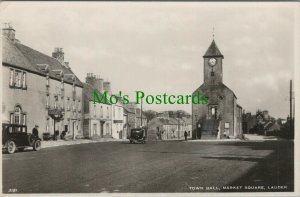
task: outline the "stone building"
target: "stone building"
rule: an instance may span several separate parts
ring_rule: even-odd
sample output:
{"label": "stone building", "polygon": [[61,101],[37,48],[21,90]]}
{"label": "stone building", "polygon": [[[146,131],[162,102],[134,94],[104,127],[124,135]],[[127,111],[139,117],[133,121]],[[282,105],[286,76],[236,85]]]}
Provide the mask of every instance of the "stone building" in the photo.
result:
{"label": "stone building", "polygon": [[138,108],[136,103],[134,102],[130,102],[127,104],[123,104],[124,112],[125,113],[127,117],[126,118],[127,123],[125,124],[124,125],[124,130],[126,125],[127,129],[126,127],[127,134],[127,138],[131,137],[130,136],[130,130],[134,128],[142,128],[140,127],[146,128],[148,123],[148,120],[144,112],[139,108]]}
{"label": "stone building", "polygon": [[130,130],[133,128],[134,128],[135,114],[136,113],[132,110],[126,107],[127,106],[123,104],[123,113],[124,111],[123,116],[123,139],[128,139],[130,134]]}
{"label": "stone building", "polygon": [[101,93],[105,90],[110,90],[110,86],[104,86],[104,80],[97,76],[91,73],[88,73],[86,79],[86,83],[84,83],[83,95],[84,109],[84,120],[83,127],[85,137],[96,138],[112,138],[112,105],[109,103],[98,103],[93,92],[96,91],[99,96],[101,96]]}
{"label": "stone building", "polygon": [[[84,99],[84,136],[88,137],[97,138],[97,137],[104,138],[126,139],[127,134],[124,130],[124,112],[121,100],[116,103],[110,103],[109,99],[111,95],[111,82],[105,81],[101,78],[97,76],[92,73],[88,73],[86,79],[86,83],[84,83],[84,91],[83,95]],[[101,96],[105,90],[107,93],[107,103],[103,102]],[[96,91],[98,96],[101,101],[99,104],[97,98],[95,98],[94,91]]]}
{"label": "stone building", "polygon": [[[160,114],[163,116],[159,116],[152,119],[148,124],[148,129],[147,136],[148,140],[165,140],[180,139],[184,139],[184,133],[186,130],[188,134],[191,133],[192,126],[191,123],[191,118],[184,117],[182,118],[178,118],[166,117],[164,112]],[[190,137],[190,135],[187,136]]]}
{"label": "stone building", "polygon": [[203,69],[204,79],[204,83],[198,88],[193,92],[193,96],[196,94],[204,95],[208,97],[208,104],[192,104],[192,121],[193,126],[192,139],[200,139],[198,138],[206,139],[212,139],[234,137],[242,133],[242,108],[237,103],[237,98],[234,92],[226,86],[223,82],[223,61],[224,57],[218,48],[214,39],[206,52],[203,57],[204,59],[204,65]]}
{"label": "stone building", "polygon": [[15,30],[10,26],[3,28],[2,46],[2,121],[17,124],[27,125],[29,133],[35,125],[39,125],[39,131],[40,137],[45,131],[53,134],[55,130],[61,131],[65,130],[70,137],[82,136],[82,89],[83,85],[73,72],[70,67],[68,62],[64,62],[64,51],[60,48],[56,48],[51,57],[20,43],[15,37]]}
{"label": "stone building", "polygon": [[119,100],[116,104],[112,104],[112,114],[113,112],[112,121],[112,137],[116,139],[121,139],[126,138],[124,137],[128,135],[127,134],[125,130],[124,132],[124,112],[122,103]]}

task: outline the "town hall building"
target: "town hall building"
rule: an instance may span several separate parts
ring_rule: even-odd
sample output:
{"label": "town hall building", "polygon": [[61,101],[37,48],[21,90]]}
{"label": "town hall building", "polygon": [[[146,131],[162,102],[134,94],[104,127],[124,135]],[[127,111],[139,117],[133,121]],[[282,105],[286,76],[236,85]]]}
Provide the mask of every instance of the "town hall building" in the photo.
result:
{"label": "town hall building", "polygon": [[208,104],[192,104],[192,139],[219,139],[234,138],[242,133],[242,107],[237,104],[237,98],[234,92],[223,83],[223,61],[224,57],[218,48],[214,39],[203,57],[204,59],[204,83],[192,93],[194,96],[198,92],[202,95],[207,96]]}

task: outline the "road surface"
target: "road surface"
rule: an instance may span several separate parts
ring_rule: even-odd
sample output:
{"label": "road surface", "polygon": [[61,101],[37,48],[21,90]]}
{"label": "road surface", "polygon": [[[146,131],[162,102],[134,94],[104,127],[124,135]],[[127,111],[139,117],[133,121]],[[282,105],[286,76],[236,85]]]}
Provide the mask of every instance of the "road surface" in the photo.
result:
{"label": "road surface", "polygon": [[230,192],[253,191],[265,192],[274,191],[293,191],[293,153],[293,141],[225,142],[194,142],[170,141],[168,142],[148,142],[144,144],[130,144],[126,142],[108,142],[74,145],[49,148],[36,152],[31,150],[12,154],[3,154],[3,193],[70,193],[133,192],[215,192],[226,191]]}

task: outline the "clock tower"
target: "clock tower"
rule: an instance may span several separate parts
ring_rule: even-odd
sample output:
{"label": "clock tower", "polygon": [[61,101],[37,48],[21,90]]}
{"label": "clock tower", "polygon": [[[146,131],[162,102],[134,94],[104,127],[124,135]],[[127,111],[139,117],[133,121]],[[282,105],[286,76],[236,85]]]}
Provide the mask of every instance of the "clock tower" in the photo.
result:
{"label": "clock tower", "polygon": [[217,46],[214,40],[213,40],[211,44],[207,50],[204,56],[203,55],[204,61],[204,83],[210,85],[216,85],[223,82],[222,67],[222,61],[224,58]]}
{"label": "clock tower", "polygon": [[237,98],[234,92],[223,83],[223,62],[224,57],[213,39],[212,42],[203,56],[204,62],[204,83],[193,92],[193,96],[200,93],[207,96],[208,100],[207,104],[192,104],[192,139],[220,139],[235,138],[242,133],[242,107],[237,104]]}

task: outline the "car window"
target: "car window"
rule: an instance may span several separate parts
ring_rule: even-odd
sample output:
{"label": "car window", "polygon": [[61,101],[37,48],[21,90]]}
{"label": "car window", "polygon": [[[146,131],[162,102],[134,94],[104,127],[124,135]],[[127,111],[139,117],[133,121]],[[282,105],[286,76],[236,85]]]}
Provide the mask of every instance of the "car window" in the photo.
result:
{"label": "car window", "polygon": [[21,133],[22,127],[17,127],[16,129],[16,133],[17,132]]}

